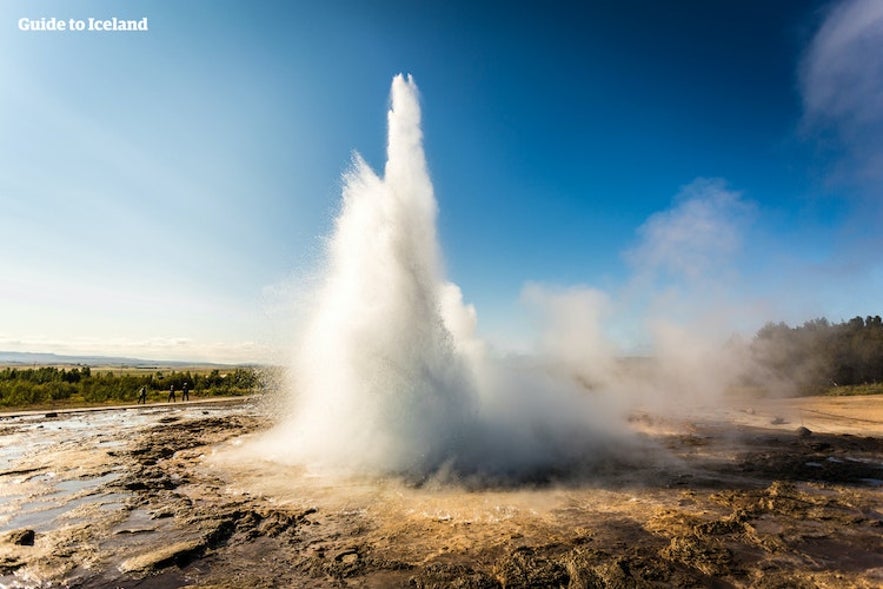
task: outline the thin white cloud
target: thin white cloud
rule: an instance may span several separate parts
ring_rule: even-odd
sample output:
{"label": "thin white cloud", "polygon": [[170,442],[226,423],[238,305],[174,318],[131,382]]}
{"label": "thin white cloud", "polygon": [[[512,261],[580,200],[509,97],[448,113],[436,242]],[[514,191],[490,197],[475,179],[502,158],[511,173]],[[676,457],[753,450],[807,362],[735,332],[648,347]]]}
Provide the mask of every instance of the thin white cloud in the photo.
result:
{"label": "thin white cloud", "polygon": [[724,180],[699,178],[681,189],[672,208],[652,215],[638,230],[639,244],[625,253],[625,258],[632,266],[641,281],[662,277],[670,279],[692,281],[717,273],[721,267],[721,261],[730,257],[740,249],[745,227],[752,215],[753,205],[743,199],[741,193],[728,189]]}
{"label": "thin white cloud", "polygon": [[840,163],[849,180],[856,180],[867,186],[867,181],[878,179],[883,175],[883,100],[883,3],[878,0],[847,0],[837,4],[829,11],[805,53],[800,72],[800,87],[803,99],[805,123],[808,129],[818,132],[833,133],[840,147],[846,150],[848,158]]}
{"label": "thin white cloud", "polygon": [[252,341],[213,341],[197,340],[180,336],[139,338],[81,337],[60,338],[44,335],[21,338],[0,334],[0,351],[54,353],[62,355],[86,356],[131,357],[148,360],[202,362],[241,363],[265,362],[274,357],[272,351],[265,345]]}

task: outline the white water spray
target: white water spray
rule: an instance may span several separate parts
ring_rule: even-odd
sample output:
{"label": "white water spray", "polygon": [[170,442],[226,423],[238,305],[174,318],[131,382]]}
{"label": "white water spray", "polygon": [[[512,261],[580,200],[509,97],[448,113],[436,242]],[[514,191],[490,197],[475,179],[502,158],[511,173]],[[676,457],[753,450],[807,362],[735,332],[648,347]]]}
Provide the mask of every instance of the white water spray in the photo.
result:
{"label": "white water spray", "polygon": [[398,76],[393,80],[389,124],[388,158],[383,178],[378,177],[358,155],[345,180],[342,208],[329,244],[326,274],[293,366],[297,392],[294,419],[284,427],[291,433],[291,457],[324,466],[400,471],[424,468],[444,461],[474,412],[475,390],[441,313],[442,273],[436,234],[437,207],[424,156],[417,89],[412,79]]}
{"label": "white water spray", "polygon": [[574,383],[513,362],[491,361],[474,333],[475,310],[463,304],[459,288],[445,281],[436,233],[437,207],[423,149],[418,90],[412,78],[399,75],[392,82],[387,161],[382,179],[358,156],[345,179],[342,208],[329,243],[324,270],[293,365],[293,409],[267,440],[272,458],[332,471],[426,475],[443,468],[464,472],[508,475],[557,465],[585,456],[587,438],[604,429],[597,422],[610,422],[609,416],[597,419],[597,401]]}

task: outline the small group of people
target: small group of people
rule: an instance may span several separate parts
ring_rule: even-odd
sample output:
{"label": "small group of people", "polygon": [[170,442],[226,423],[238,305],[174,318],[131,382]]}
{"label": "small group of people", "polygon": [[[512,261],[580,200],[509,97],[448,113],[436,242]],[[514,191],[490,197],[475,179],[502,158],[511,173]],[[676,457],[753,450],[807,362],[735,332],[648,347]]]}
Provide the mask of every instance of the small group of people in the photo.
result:
{"label": "small group of people", "polygon": [[[189,401],[189,383],[185,381],[182,387],[182,402]],[[175,402],[176,399],[175,387],[173,383],[170,387],[169,394],[167,402]]]}
{"label": "small group of people", "polygon": [[[146,404],[147,398],[147,390],[145,385],[140,388],[137,404]],[[182,402],[189,401],[189,383],[185,381],[182,387],[182,393],[181,397]],[[176,398],[175,385],[171,383],[167,402],[176,402]]]}

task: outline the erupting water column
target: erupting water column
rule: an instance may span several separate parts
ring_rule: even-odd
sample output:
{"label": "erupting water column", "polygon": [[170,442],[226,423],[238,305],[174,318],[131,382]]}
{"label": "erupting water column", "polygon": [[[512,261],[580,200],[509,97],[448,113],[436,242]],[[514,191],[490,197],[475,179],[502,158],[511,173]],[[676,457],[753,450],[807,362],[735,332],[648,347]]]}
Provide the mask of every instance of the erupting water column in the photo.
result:
{"label": "erupting water column", "polygon": [[434,469],[455,453],[474,416],[477,402],[473,380],[464,358],[459,353],[442,306],[451,309],[443,276],[441,257],[436,235],[437,208],[423,150],[418,91],[412,78],[394,77],[388,123],[388,158],[382,179],[356,154],[353,169],[346,175],[342,208],[329,243],[324,275],[293,365],[295,398],[292,418],[283,425],[286,444],[286,461],[348,471],[425,473]]}

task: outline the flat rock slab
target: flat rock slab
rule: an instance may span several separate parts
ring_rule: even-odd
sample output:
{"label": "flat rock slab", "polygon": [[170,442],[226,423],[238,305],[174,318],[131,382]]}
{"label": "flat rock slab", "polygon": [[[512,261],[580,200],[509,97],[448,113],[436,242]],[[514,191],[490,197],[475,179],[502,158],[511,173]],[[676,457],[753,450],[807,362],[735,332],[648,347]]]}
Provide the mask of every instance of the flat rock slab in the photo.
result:
{"label": "flat rock slab", "polygon": [[178,560],[187,560],[190,556],[204,548],[204,542],[200,539],[182,541],[126,559],[119,567],[120,571],[124,573],[155,570],[171,564]]}

